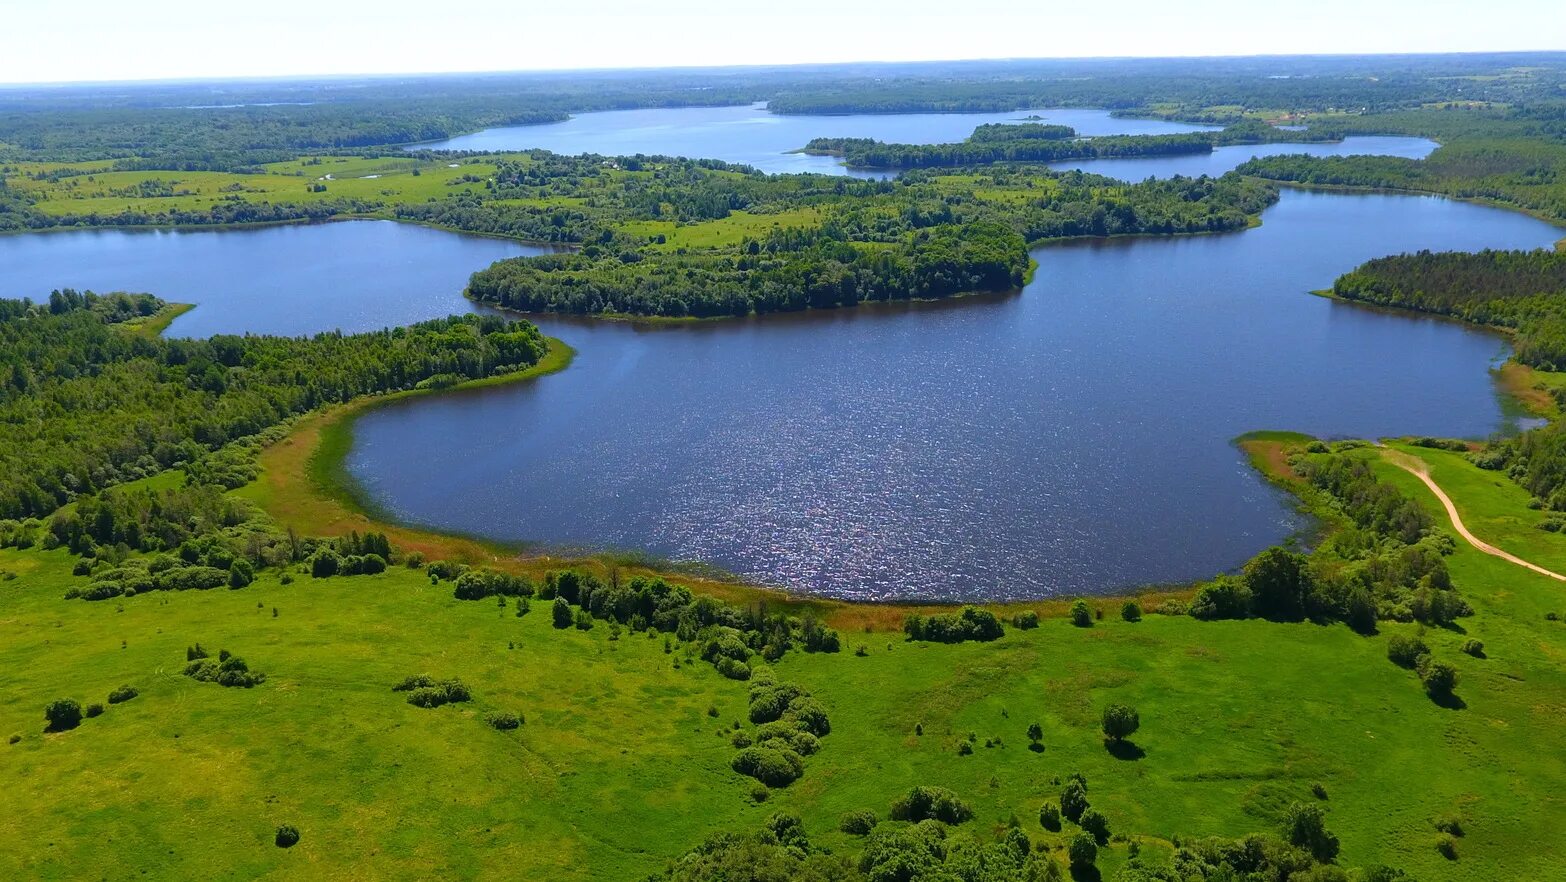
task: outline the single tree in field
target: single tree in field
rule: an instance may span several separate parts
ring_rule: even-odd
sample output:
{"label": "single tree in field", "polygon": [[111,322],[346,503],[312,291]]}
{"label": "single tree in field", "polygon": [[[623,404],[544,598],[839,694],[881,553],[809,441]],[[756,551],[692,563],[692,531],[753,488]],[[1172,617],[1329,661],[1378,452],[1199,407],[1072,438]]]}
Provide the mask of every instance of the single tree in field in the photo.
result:
{"label": "single tree in field", "polygon": [[1030,750],[1037,752],[1043,750],[1041,742],[1043,733],[1041,725],[1037,722],[1033,722],[1028,727],[1027,732],[1027,736],[1030,742]]}
{"label": "single tree in field", "polygon": [[1113,741],[1119,742],[1128,737],[1139,729],[1139,714],[1135,709],[1125,705],[1117,704],[1111,704],[1104,709],[1102,720],[1102,729],[1106,737]]}

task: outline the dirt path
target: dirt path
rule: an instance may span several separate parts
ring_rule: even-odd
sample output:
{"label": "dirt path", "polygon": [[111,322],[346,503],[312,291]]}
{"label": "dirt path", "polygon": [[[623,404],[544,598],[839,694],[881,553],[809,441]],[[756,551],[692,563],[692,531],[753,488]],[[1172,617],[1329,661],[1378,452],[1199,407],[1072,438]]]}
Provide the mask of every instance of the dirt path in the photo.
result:
{"label": "dirt path", "polygon": [[1418,477],[1434,494],[1444,506],[1454,528],[1462,538],[1479,551],[1502,559],[1540,574],[1566,583],[1565,576],[1524,560],[1477,538],[1464,525],[1452,500],[1430,477],[1427,465],[1416,458],[1394,450],[1383,448],[1383,456],[1390,462]]}

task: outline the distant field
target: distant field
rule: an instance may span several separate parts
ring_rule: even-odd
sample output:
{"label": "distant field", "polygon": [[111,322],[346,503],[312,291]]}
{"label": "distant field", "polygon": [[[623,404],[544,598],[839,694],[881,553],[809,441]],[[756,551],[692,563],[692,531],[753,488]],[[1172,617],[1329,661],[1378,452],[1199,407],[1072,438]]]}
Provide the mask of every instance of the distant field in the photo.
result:
{"label": "distant field", "polygon": [[[115,214],[124,211],[202,210],[235,196],[253,202],[307,203],[349,199],[395,202],[419,202],[463,192],[483,191],[483,183],[495,170],[493,163],[464,161],[425,161],[397,158],[325,157],[271,164],[264,175],[221,172],[151,171],[115,172],[100,170],[108,163],[65,164],[19,163],[21,174],[7,176],[8,184],[35,196],[38,210],[53,215]],[[34,180],[29,174],[77,168],[87,173],[51,180]],[[143,195],[142,186],[174,195]],[[480,181],[463,181],[471,175]]]}

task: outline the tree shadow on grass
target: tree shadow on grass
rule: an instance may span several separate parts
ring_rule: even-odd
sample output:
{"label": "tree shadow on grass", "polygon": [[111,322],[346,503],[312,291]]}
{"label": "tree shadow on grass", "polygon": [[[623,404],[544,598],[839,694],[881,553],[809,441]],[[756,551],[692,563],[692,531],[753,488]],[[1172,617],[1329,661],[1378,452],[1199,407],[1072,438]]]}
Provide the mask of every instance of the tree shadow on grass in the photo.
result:
{"label": "tree shadow on grass", "polygon": [[1102,878],[1102,874],[1096,866],[1090,865],[1084,866],[1078,865],[1074,865],[1070,867],[1069,873],[1071,878],[1075,882],[1101,882]]}
{"label": "tree shadow on grass", "polygon": [[1145,757],[1146,751],[1130,740],[1119,740],[1105,739],[1106,750],[1117,759],[1127,761],[1136,761]]}
{"label": "tree shadow on grass", "polygon": [[1448,693],[1441,695],[1431,695],[1430,698],[1435,705],[1451,710],[1462,710],[1468,708],[1466,702],[1460,697],[1453,693]]}

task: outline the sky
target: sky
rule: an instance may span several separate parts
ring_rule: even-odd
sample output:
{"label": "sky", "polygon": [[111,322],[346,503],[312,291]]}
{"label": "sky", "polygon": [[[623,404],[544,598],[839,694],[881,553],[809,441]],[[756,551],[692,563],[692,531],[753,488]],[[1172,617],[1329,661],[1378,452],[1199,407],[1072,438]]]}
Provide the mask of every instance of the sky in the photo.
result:
{"label": "sky", "polygon": [[0,83],[416,72],[451,72],[960,59],[1566,50],[1566,8],[1560,0],[1322,0],[1298,4],[1276,0],[1069,0],[856,0],[774,0],[768,3],[697,0],[553,0],[454,0],[444,3],[383,0],[76,0],[64,5],[46,0],[0,0]]}

